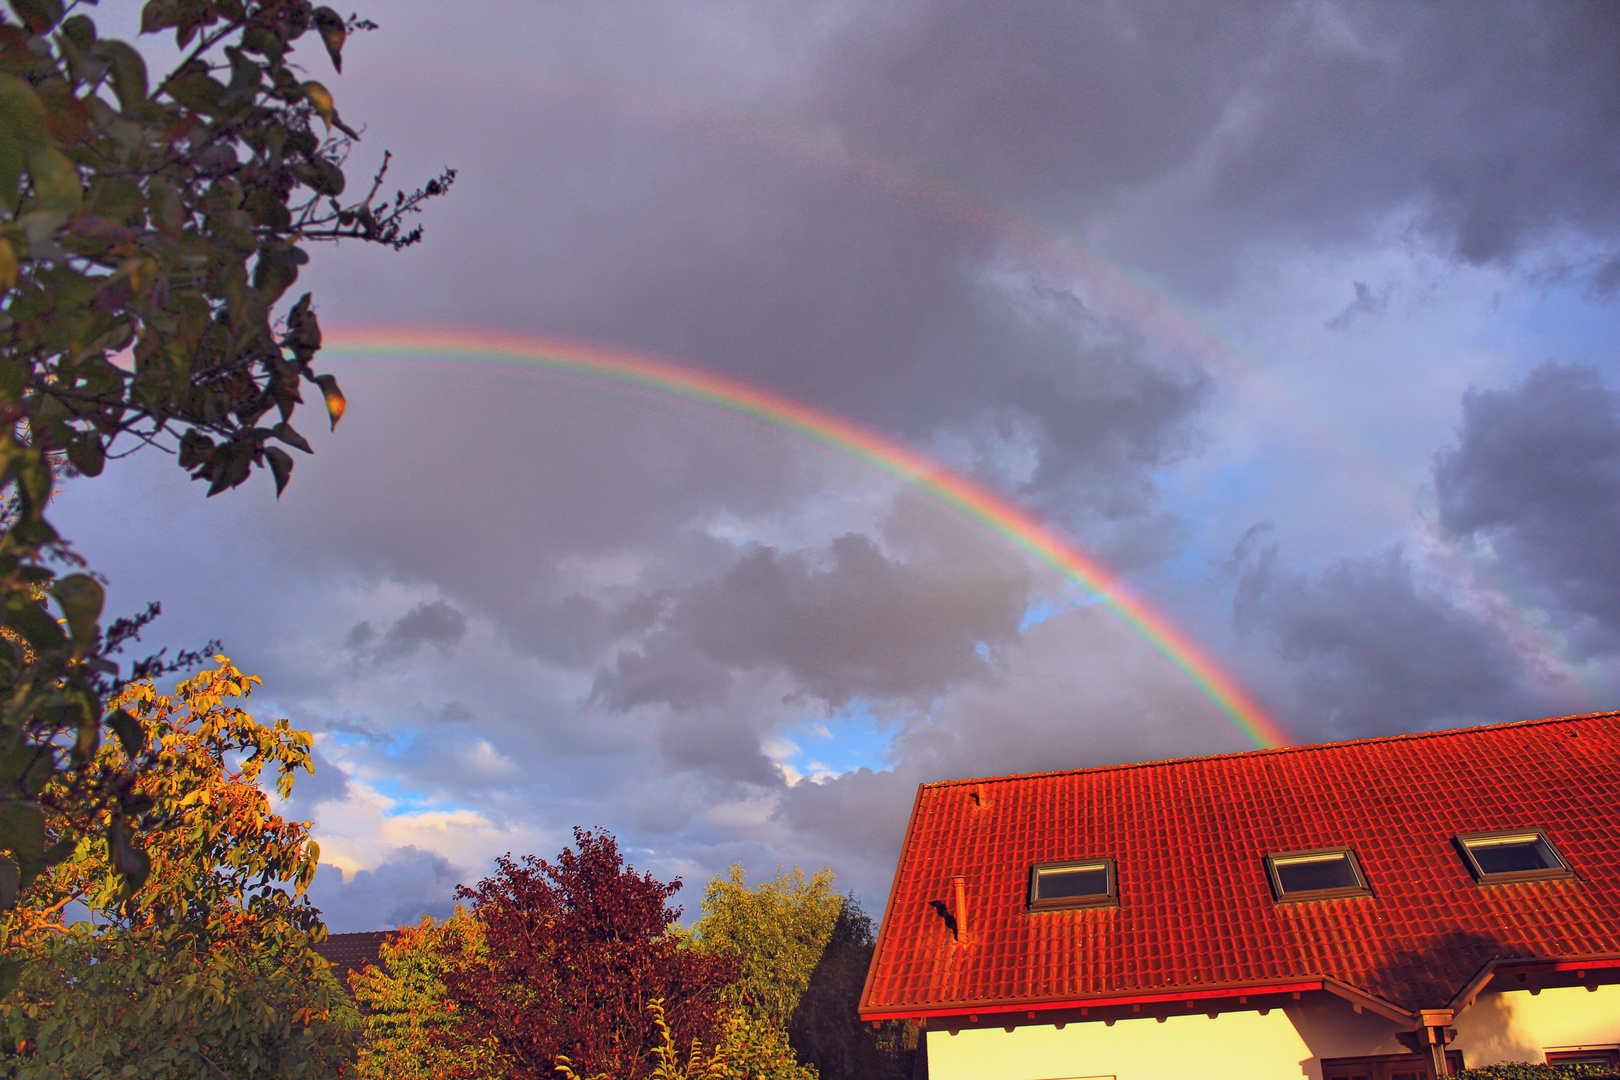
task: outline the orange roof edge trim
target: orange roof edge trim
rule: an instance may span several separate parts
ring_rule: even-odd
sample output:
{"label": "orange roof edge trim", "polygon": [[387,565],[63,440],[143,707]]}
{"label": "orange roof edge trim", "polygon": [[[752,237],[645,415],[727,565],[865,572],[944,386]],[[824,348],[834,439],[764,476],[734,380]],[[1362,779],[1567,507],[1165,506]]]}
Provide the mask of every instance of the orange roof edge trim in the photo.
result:
{"label": "orange roof edge trim", "polygon": [[1019,1012],[1050,1012],[1121,1005],[1197,1001],[1324,990],[1324,979],[1313,980],[1276,983],[1235,984],[1217,987],[1192,987],[1150,994],[1106,995],[1081,998],[1008,1000],[956,1003],[946,1007],[860,1010],[858,1015],[865,1021],[892,1019],[922,1019],[968,1015],[997,1015]]}
{"label": "orange roof edge trim", "polygon": [[1483,725],[1328,742],[1303,744],[1228,753],[1056,770],[1048,772],[1007,774],[920,783],[920,788],[929,790],[1061,776],[1186,765],[1217,761],[1329,751],[1350,747],[1415,741],[1462,734],[1488,733],[1508,729],[1519,729],[1620,716],[1620,711],[1602,711],[1593,713]]}

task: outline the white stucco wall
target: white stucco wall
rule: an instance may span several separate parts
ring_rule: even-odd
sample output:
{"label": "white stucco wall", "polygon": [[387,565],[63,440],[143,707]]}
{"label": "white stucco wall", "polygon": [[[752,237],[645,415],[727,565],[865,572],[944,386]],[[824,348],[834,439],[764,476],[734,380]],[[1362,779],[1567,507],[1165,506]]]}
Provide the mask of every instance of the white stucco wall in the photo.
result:
{"label": "white stucco wall", "polygon": [[1000,1029],[960,1031],[957,1035],[934,1031],[928,1033],[929,1080],[1047,1080],[1051,1078],[1114,1077],[1118,1080],[1163,1080],[1174,1077],[1196,1077],[1200,1080],[1298,1080],[1311,1052],[1283,1011],[1274,1010],[1264,1017],[1252,1012],[1222,1014],[1214,1021],[1203,1015],[1170,1017],[1162,1024],[1151,1018],[1123,1020],[1108,1028],[1099,1022],[1070,1024],[1061,1032],[1050,1026],[1019,1028],[1010,1033]]}
{"label": "white stucco wall", "polygon": [[[1395,1038],[1402,1030],[1396,1023],[1371,1013],[1357,1014],[1346,1001],[1323,995],[1262,1017],[1256,1012],[1223,1013],[1213,1020],[1204,1015],[1120,1020],[1110,1028],[1099,1022],[1069,1024],[1062,1032],[1050,1026],[962,1031],[954,1036],[937,1030],[927,1033],[930,1080],[1064,1080],[1095,1077],[1146,1080],[1183,1076],[1218,1080],[1321,1080],[1320,1059],[1408,1052]],[[1541,1062],[1546,1048],[1620,1043],[1620,985],[1589,992],[1580,988],[1486,994],[1457,1020],[1457,1048],[1470,1067],[1512,1060]]]}
{"label": "white stucco wall", "polygon": [[1507,1061],[1542,1062],[1544,1049],[1620,1044],[1620,985],[1609,985],[1590,992],[1580,987],[1548,989],[1534,995],[1525,990],[1482,995],[1473,1007],[1459,1016],[1455,1025],[1458,1033],[1454,1047],[1462,1050],[1467,1064],[1472,1067]]}

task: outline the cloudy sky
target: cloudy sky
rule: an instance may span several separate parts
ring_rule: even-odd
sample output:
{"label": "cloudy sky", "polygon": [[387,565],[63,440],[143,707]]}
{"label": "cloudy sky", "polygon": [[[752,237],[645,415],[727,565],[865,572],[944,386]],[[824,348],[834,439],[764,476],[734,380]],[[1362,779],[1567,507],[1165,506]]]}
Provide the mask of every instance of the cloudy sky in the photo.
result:
{"label": "cloudy sky", "polygon": [[[680,5],[370,0],[340,78],[304,48],[350,124],[365,124],[357,173],[390,148],[402,182],[457,168],[455,191],[430,209],[425,243],[400,255],[354,247],[318,250],[306,274],[325,327],[420,326],[572,339],[742,380],[814,406],[942,463],[1042,519],[1186,633],[1300,742],[1603,710],[1620,705],[1620,67],[1620,8],[1606,3],[764,3]],[[266,679],[254,710],[318,732],[319,768],[288,808],[315,821],[325,863],[313,890],[335,930],[371,929],[446,911],[454,884],[479,878],[495,854],[558,852],[575,824],[613,829],[639,868],[686,878],[690,911],[706,878],[739,860],[755,878],[781,865],[828,866],[878,914],[917,782],[1247,749],[1243,734],[1112,608],[990,529],[846,450],[651,390],[446,356],[441,361],[329,354],[351,409],[277,503],[268,478],[208,502],[167,459],[141,454],[66,494],[57,521],[110,580],[116,609],[163,601],[162,644],[221,638],[238,665]]]}

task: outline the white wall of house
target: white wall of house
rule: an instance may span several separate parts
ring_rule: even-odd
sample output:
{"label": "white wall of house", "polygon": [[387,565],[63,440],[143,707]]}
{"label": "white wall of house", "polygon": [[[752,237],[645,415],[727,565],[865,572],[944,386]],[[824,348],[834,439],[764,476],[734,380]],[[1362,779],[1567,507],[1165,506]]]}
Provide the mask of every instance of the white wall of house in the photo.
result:
{"label": "white wall of house", "polygon": [[1525,990],[1482,995],[1474,1006],[1459,1016],[1455,1024],[1458,1034],[1454,1047],[1461,1050],[1470,1068],[1506,1061],[1542,1062],[1544,1050],[1620,1044],[1620,985],[1609,985],[1590,992],[1580,987],[1548,989],[1534,995]]}
{"label": "white wall of house", "polygon": [[1213,1020],[1204,1015],[1168,1017],[1162,1024],[1151,1017],[1118,1021],[1110,1028],[1100,1022],[1072,1023],[1060,1031],[1051,1026],[961,1031],[956,1036],[934,1030],[927,1033],[929,1080],[1046,1080],[1050,1078],[1115,1077],[1119,1080],[1165,1080],[1172,1077],[1197,1077],[1201,1080],[1292,1080],[1311,1075],[1302,1068],[1313,1054],[1285,1013],[1275,1009],[1263,1018],[1256,1012],[1223,1013]]}
{"label": "white wall of house", "polygon": [[[1049,1080],[1098,1077],[1140,1080],[1185,1076],[1213,1080],[1321,1080],[1321,1059],[1407,1052],[1397,1039],[1403,1029],[1394,1022],[1368,1012],[1358,1014],[1343,1000],[1323,994],[1262,1017],[1256,1012],[1223,1013],[1212,1019],[1204,1015],[1122,1020],[1109,1027],[1098,1021],[1070,1024],[1060,1031],[1051,1026],[963,1030],[956,1035],[934,1030],[927,1034],[930,1080]],[[1456,1044],[1470,1067],[1506,1061],[1542,1062],[1545,1048],[1620,1044],[1620,985],[1589,992],[1580,988],[1486,994],[1458,1018]]]}

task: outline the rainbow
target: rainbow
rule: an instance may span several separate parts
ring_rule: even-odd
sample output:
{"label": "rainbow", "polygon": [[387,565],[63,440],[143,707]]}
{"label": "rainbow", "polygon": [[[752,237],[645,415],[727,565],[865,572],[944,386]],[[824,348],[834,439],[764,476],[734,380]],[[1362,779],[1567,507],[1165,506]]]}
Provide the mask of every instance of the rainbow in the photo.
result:
{"label": "rainbow", "polygon": [[1294,742],[1289,733],[1182,631],[1126,588],[1116,575],[1015,504],[910,449],[837,416],[757,386],[655,358],[611,350],[583,342],[452,329],[378,327],[341,330],[326,334],[325,356],[375,356],[477,360],[579,375],[648,389],[748,417],[803,436],[859,458],[913,486],[999,534],[1097,596],[1184,675],[1221,714],[1244,741],[1258,749],[1285,746]]}

